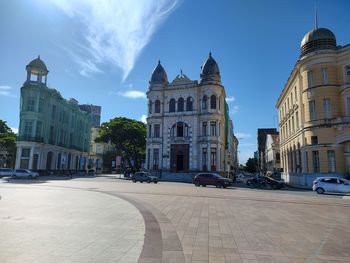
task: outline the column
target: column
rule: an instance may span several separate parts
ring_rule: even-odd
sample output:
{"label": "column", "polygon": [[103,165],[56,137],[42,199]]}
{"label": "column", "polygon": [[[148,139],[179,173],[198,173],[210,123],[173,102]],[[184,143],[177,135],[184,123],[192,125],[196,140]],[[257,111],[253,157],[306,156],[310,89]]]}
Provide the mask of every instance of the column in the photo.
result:
{"label": "column", "polygon": [[34,151],[34,147],[31,147],[30,150],[29,165],[28,169],[31,170],[33,167],[33,159]]}
{"label": "column", "polygon": [[16,155],[15,169],[20,169],[20,165],[21,157],[22,147],[17,147],[16,154]]}

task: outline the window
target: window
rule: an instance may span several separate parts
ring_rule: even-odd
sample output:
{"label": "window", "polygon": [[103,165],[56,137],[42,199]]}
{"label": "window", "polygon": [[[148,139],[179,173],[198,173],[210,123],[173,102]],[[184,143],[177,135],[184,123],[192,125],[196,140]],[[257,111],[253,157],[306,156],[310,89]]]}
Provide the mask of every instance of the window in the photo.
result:
{"label": "window", "polygon": [[150,149],[148,149],[147,154],[148,152],[147,157],[148,155],[147,162],[147,168],[149,171],[150,167],[150,160],[151,156],[150,155]]}
{"label": "window", "polygon": [[297,88],[295,85],[294,89],[295,97],[295,98],[296,103],[298,99],[297,92]]}
{"label": "window", "polygon": [[331,104],[330,99],[326,98],[327,99],[323,99],[324,111],[324,115],[325,119],[330,119],[331,117]]}
{"label": "window", "polygon": [[294,116],[292,116],[292,132],[296,131],[295,130]]}
{"label": "window", "polygon": [[210,136],[216,136],[216,122],[210,122]]}
{"label": "window", "polygon": [[39,99],[39,105],[38,110],[41,114],[43,112],[44,106],[44,99],[42,98]]}
{"label": "window", "polygon": [[322,73],[322,83],[323,85],[327,85],[329,84],[328,77],[328,70],[327,68],[323,68],[321,69]]}
{"label": "window", "polygon": [[41,121],[37,121],[36,126],[36,136],[41,136],[42,124],[42,122]]}
{"label": "window", "polygon": [[152,112],[152,102],[153,101],[149,100],[149,105],[148,103],[149,110],[149,114],[153,113]]}
{"label": "window", "polygon": [[328,172],[330,172],[334,173],[336,170],[336,165],[335,160],[336,162],[335,155],[335,151],[333,150],[329,150],[327,151],[328,167]]}
{"label": "window", "polygon": [[207,109],[207,101],[208,99],[206,95],[204,95],[203,98],[202,105],[202,109],[205,110]]}
{"label": "window", "polygon": [[207,148],[202,148],[202,162],[203,170],[206,171],[207,169]]}
{"label": "window", "polygon": [[149,125],[149,131],[148,129],[149,133],[149,137],[152,137],[152,125]]}
{"label": "window", "polygon": [[169,103],[169,112],[175,112],[175,100],[176,99],[172,98]]}
{"label": "window", "polygon": [[178,110],[179,112],[183,112],[184,110],[184,99],[183,98],[179,98],[178,101]]}
{"label": "window", "polygon": [[27,102],[27,109],[25,110],[30,111],[35,111],[35,98],[33,97],[28,97]]}
{"label": "window", "polygon": [[23,148],[22,150],[21,157],[29,158],[30,156],[30,149]]}
{"label": "window", "polygon": [[157,100],[155,102],[155,113],[160,113],[160,102],[161,101]]}
{"label": "window", "polygon": [[309,164],[308,151],[306,151],[305,154],[305,160],[306,168],[306,172],[309,172]]}
{"label": "window", "polygon": [[56,111],[56,105],[52,105],[51,110],[51,118],[54,119],[55,119]]}
{"label": "window", "polygon": [[295,115],[296,117],[296,129],[300,128],[299,127],[299,121],[298,112],[297,110]]}
{"label": "window", "polygon": [[193,109],[193,101],[192,97],[188,97],[186,101],[186,111],[192,111]]}
{"label": "window", "polygon": [[308,82],[308,88],[310,88],[314,86],[314,77],[313,72],[311,69],[310,72],[309,70],[307,74]]}
{"label": "window", "polygon": [[156,170],[158,169],[159,161],[159,149],[153,149],[153,169]]}
{"label": "window", "polygon": [[293,106],[293,93],[292,91],[290,96],[291,100],[291,106]]}
{"label": "window", "polygon": [[50,126],[49,142],[50,144],[54,144],[55,142],[55,137],[54,139],[55,136],[54,131],[54,127],[52,126]]}
{"label": "window", "polygon": [[24,131],[23,133],[25,137],[29,137],[32,136],[33,126],[33,121],[25,121],[24,124]]}
{"label": "window", "polygon": [[160,125],[159,124],[155,124],[154,127],[154,137],[156,138],[160,138]]}
{"label": "window", "polygon": [[320,172],[319,155],[319,152],[317,151],[312,151],[313,165],[313,169],[315,174],[316,173]]}
{"label": "window", "polygon": [[348,83],[350,83],[350,65],[347,65],[345,68],[345,81]]}
{"label": "window", "polygon": [[211,170],[214,171],[216,170],[217,157],[216,152],[216,148],[211,148]]}
{"label": "window", "polygon": [[316,136],[311,136],[311,144],[313,145],[317,145],[318,143],[318,137]]}
{"label": "window", "polygon": [[177,137],[183,137],[184,135],[184,131],[183,122],[178,122],[177,125]]}
{"label": "window", "polygon": [[214,95],[212,95],[210,99],[211,110],[212,109],[216,109],[216,96]]}
{"label": "window", "polygon": [[207,122],[203,122],[202,125],[202,136],[207,136]]}
{"label": "window", "polygon": [[310,120],[315,120],[316,118],[315,103],[315,101],[313,100],[311,101],[309,101],[309,106]]}

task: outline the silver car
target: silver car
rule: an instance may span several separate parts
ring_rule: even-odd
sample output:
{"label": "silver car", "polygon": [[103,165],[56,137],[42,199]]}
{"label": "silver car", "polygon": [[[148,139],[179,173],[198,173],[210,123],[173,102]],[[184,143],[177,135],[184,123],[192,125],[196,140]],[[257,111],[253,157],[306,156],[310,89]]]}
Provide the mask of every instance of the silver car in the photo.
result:
{"label": "silver car", "polygon": [[31,179],[35,179],[39,177],[39,174],[35,172],[25,169],[15,169],[13,173],[12,178],[22,178]]}
{"label": "silver car", "polygon": [[319,177],[313,181],[313,191],[315,191],[319,194],[323,194],[324,192],[343,193],[350,193],[350,183],[348,180],[340,178],[334,177]]}

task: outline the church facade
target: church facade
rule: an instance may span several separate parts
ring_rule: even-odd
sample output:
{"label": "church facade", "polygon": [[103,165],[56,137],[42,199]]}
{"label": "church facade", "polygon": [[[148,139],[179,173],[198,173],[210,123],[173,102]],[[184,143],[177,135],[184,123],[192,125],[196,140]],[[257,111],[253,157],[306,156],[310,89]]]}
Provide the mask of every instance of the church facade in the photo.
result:
{"label": "church facade", "polygon": [[160,170],[172,173],[182,173],[204,171],[212,171],[230,174],[236,169],[237,152],[232,152],[237,148],[233,146],[234,139],[232,122],[229,116],[229,109],[225,100],[226,96],[225,89],[221,82],[219,67],[210,53],[201,70],[200,80],[191,80],[182,72],[169,84],[165,69],[159,62],[152,74],[147,94],[148,102],[147,135],[146,157],[145,168],[151,171]]}

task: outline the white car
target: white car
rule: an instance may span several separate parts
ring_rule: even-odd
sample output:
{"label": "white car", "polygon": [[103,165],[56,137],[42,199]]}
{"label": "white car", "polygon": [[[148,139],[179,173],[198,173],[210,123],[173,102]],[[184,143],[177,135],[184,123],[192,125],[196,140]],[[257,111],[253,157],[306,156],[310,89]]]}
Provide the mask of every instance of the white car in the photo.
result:
{"label": "white car", "polygon": [[313,191],[315,191],[319,194],[323,194],[324,192],[345,193],[350,193],[350,181],[349,181],[345,179],[334,177],[319,177],[313,181]]}
{"label": "white car", "polygon": [[35,179],[39,177],[39,174],[26,169],[15,169],[13,173],[12,178],[20,178]]}

